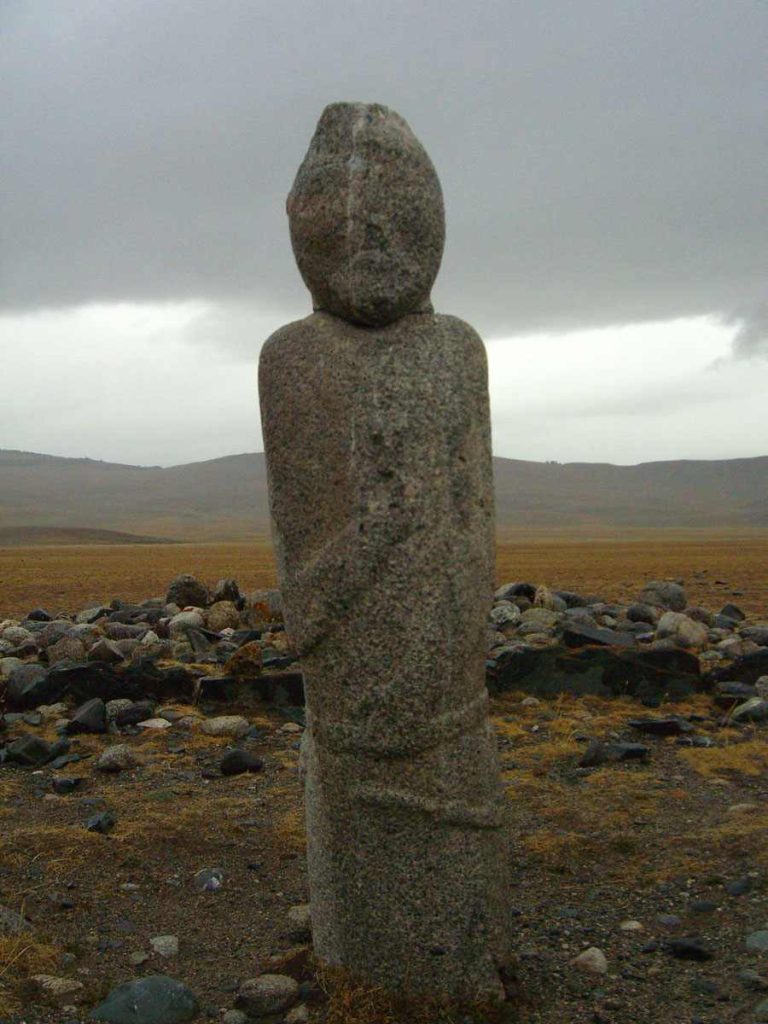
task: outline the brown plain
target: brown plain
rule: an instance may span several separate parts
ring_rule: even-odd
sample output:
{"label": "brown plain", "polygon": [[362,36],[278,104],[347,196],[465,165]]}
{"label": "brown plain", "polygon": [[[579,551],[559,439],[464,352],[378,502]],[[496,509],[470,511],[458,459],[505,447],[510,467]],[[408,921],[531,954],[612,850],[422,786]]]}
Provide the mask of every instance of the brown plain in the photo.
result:
{"label": "brown plain", "polygon": [[[765,617],[768,611],[768,529],[732,531],[661,529],[572,531],[522,529],[499,537],[497,548],[497,581],[525,580],[623,602],[636,597],[646,580],[664,578],[684,580],[690,603],[714,608],[732,600],[752,616]],[[164,594],[173,576],[188,571],[210,585],[226,575],[236,578],[244,591],[277,584],[270,540],[260,537],[249,543],[106,545],[60,545],[0,548],[0,617],[19,617],[38,605],[52,612],[73,611],[117,597],[137,601]]]}

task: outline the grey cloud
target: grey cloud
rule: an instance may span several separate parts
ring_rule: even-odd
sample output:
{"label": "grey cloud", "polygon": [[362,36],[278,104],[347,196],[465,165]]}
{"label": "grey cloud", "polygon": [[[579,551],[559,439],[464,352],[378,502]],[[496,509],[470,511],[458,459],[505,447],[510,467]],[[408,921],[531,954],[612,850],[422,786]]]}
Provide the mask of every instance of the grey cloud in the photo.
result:
{"label": "grey cloud", "polygon": [[457,0],[325,0],[290,0],[279,5],[228,0],[53,4],[46,0],[5,0],[0,16],[3,74],[2,304],[8,311],[104,301],[200,300],[277,312],[284,320],[303,315],[310,305],[290,252],[283,202],[324,103],[341,98],[382,101],[401,111],[427,146],[442,178],[448,214],[448,245],[434,300],[438,308],[464,316],[490,336],[719,312],[754,304],[762,289],[768,253],[763,172],[768,162],[764,61],[768,11],[762,3],[688,0],[487,0],[479,5]]}
{"label": "grey cloud", "polygon": [[758,357],[768,358],[768,301],[736,314],[729,321],[738,327],[732,343],[733,357],[739,359],[750,359]]}

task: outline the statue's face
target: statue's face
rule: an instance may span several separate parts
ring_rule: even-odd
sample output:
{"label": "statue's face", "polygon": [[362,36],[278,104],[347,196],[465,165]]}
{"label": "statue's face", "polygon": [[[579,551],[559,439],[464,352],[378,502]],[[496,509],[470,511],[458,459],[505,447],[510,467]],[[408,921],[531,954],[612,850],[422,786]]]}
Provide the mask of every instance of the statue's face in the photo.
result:
{"label": "statue's face", "polygon": [[287,203],[292,244],[300,272],[313,297],[314,306],[350,321],[370,325],[388,324],[409,313],[429,308],[429,295],[440,264],[444,242],[444,214],[440,184],[430,159],[403,119],[383,106],[360,104],[333,104],[324,111],[309,149],[297,175]]}

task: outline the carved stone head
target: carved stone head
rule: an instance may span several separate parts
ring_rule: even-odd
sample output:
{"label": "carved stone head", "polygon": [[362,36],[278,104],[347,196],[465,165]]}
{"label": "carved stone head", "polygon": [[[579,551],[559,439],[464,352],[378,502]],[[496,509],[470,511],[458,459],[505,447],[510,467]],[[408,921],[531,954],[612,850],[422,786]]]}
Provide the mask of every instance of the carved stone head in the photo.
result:
{"label": "carved stone head", "polygon": [[386,325],[409,313],[431,310],[430,292],[441,263],[445,232],[442,193],[437,175],[428,155],[400,115],[378,104],[336,103],[325,108],[287,200],[292,245],[299,269],[312,295],[314,306],[351,322],[374,326]]}

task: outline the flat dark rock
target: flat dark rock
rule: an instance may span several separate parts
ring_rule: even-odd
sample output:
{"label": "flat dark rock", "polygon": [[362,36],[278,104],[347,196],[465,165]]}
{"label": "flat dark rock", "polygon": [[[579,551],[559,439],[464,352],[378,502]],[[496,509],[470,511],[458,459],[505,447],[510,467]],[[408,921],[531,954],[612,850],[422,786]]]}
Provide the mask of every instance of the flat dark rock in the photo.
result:
{"label": "flat dark rock", "polygon": [[698,658],[691,653],[678,648],[667,650],[647,650],[593,646],[576,650],[560,647],[538,649],[528,648],[504,653],[487,673],[486,682],[491,694],[515,690],[546,697],[565,692],[576,694],[593,694],[601,696],[632,696],[642,701],[678,700],[709,689],[709,683],[700,674]]}
{"label": "flat dark rock", "polygon": [[635,644],[635,635],[629,632],[620,632],[604,627],[592,627],[586,624],[573,623],[565,627],[563,631],[563,640],[566,647],[573,648],[582,647],[590,645],[611,646],[631,646]]}

